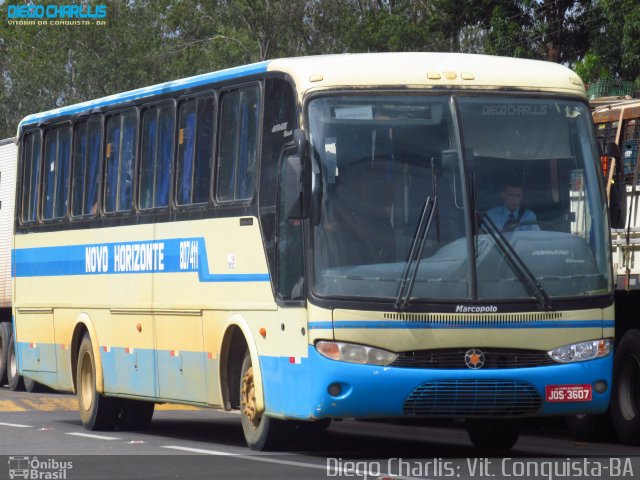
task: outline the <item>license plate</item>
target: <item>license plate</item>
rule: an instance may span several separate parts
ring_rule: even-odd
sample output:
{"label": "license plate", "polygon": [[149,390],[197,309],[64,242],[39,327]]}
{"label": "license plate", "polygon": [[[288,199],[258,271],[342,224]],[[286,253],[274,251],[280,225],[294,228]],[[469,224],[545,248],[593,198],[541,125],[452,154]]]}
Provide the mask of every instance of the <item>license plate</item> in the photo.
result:
{"label": "license plate", "polygon": [[592,400],[592,386],[588,384],[582,385],[546,385],[546,402],[587,402]]}

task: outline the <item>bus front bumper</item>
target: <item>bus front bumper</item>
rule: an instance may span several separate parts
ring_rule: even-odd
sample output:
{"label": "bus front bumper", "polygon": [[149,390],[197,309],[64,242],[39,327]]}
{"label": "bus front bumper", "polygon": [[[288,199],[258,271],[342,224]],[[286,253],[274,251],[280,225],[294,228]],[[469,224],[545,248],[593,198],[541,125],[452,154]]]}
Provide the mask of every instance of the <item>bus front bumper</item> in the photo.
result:
{"label": "bus front bumper", "polygon": [[[303,419],[340,418],[441,417],[456,418],[485,417],[504,417],[508,418],[601,413],[607,409],[610,397],[613,354],[600,359],[575,363],[513,369],[428,369],[374,366],[355,364],[326,359],[310,345],[307,358],[260,356],[260,362],[267,414],[279,418]],[[549,390],[561,391],[552,400],[547,398]],[[607,386],[602,392],[602,381]]]}

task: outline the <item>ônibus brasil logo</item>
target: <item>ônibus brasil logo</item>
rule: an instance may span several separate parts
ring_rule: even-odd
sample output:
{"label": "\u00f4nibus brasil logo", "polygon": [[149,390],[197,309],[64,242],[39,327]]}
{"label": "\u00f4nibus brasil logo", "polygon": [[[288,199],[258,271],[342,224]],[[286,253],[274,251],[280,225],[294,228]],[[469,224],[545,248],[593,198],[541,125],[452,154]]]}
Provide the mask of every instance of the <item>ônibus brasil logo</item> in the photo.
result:
{"label": "\u00f4nibus brasil logo", "polygon": [[53,458],[49,458],[42,460],[37,457],[21,456],[10,456],[8,460],[9,474],[9,478],[13,480],[17,478],[21,478],[29,480],[67,480],[68,470],[74,469],[72,461],[60,461]]}
{"label": "\u00f4nibus brasil logo", "polygon": [[69,4],[54,4],[44,5],[31,3],[23,5],[8,5],[7,10],[7,17],[9,25],[106,25],[107,5]]}

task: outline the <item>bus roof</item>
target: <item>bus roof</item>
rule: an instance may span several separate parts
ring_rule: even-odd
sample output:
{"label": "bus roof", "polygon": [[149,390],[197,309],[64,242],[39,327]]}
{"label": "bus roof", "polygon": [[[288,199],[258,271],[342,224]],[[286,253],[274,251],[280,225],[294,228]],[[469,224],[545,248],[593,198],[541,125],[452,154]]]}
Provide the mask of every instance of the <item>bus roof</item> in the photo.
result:
{"label": "bus roof", "polygon": [[107,107],[130,103],[159,95],[191,89],[271,71],[287,73],[292,77],[301,96],[310,91],[336,87],[407,86],[415,88],[467,88],[501,90],[508,89],[518,89],[553,92],[578,96],[586,99],[585,87],[579,77],[569,69],[555,63],[541,61],[482,55],[446,53],[406,53],[393,53],[344,54],[286,58],[256,63],[163,83],[30,115],[21,120],[18,129],[18,136],[26,126],[53,120],[57,118],[86,113]]}
{"label": "bus roof", "polygon": [[349,54],[288,58],[270,61],[268,70],[276,70],[288,73],[295,79],[298,91],[304,94],[311,89],[322,88],[385,85],[429,88],[446,87],[503,90],[508,88],[565,93],[587,98],[584,85],[578,75],[566,67],[551,62],[484,55],[447,53],[404,53]]}

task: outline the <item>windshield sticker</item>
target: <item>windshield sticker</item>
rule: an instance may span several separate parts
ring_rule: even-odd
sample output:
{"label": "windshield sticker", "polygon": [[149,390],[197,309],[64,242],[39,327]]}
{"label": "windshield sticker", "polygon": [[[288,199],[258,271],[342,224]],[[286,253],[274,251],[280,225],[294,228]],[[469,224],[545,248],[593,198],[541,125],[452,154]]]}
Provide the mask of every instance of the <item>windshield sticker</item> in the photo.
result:
{"label": "windshield sticker", "polygon": [[336,119],[367,120],[372,120],[373,116],[372,105],[367,106],[347,107],[336,107],[334,112]]}
{"label": "windshield sticker", "polygon": [[533,251],[531,255],[536,256],[568,256],[570,253],[570,251],[565,249],[554,249],[552,250],[537,250]]}
{"label": "windshield sticker", "polygon": [[482,106],[482,115],[487,116],[547,116],[547,105],[531,104],[487,104]]}

